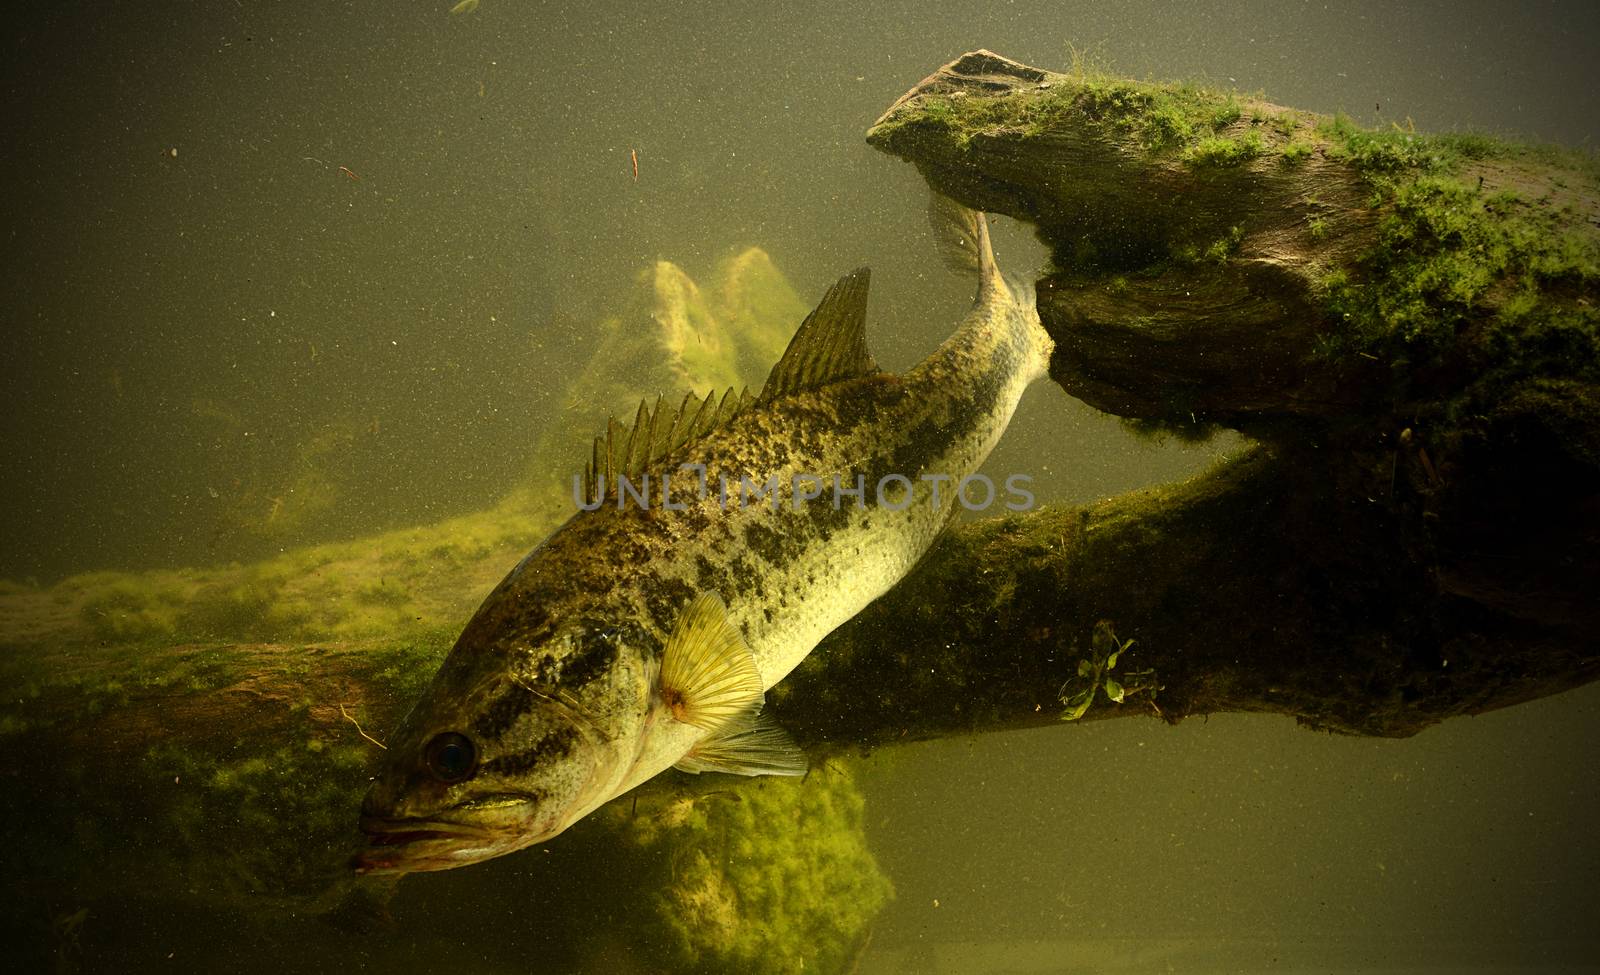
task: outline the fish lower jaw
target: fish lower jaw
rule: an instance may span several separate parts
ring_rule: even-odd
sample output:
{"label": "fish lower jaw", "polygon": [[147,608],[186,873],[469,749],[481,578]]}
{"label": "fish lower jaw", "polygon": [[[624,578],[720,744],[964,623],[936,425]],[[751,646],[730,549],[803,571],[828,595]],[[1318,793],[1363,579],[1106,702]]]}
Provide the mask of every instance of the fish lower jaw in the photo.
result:
{"label": "fish lower jaw", "polygon": [[449,823],[409,823],[363,818],[362,829],[368,836],[368,844],[353,858],[352,867],[358,875],[376,875],[439,871],[492,859],[521,849],[543,838],[539,831],[515,829],[495,830]]}

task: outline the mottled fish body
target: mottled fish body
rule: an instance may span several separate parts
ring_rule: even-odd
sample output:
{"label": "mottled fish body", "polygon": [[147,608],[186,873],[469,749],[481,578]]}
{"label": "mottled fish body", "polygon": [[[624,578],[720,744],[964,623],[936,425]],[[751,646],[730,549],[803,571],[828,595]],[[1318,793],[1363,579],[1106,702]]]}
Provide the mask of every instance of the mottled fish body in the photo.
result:
{"label": "mottled fish body", "polygon": [[372,839],[357,868],[388,872],[442,869],[496,856],[551,837],[596,807],[670,767],[752,774],[799,774],[805,762],[786,735],[759,714],[764,692],[788,674],[824,636],[894,585],[924,554],[957,507],[957,490],[1000,438],[1026,385],[1044,373],[1050,350],[1029,289],[1009,286],[996,270],[982,217],[946,203],[933,210],[965,243],[981,279],[975,304],[951,338],[903,377],[878,371],[863,339],[868,272],[860,269],[838,282],[802,325],[759,396],[687,398],[681,407],[642,407],[630,428],[616,424],[597,443],[577,514],[526,557],[485,600],[395,739],[363,808],[363,826]]}

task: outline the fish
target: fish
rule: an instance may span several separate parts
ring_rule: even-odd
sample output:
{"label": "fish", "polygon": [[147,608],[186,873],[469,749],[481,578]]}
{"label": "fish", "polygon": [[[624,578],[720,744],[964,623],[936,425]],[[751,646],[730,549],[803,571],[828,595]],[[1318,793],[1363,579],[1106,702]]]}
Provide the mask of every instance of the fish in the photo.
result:
{"label": "fish", "polygon": [[864,339],[870,269],[858,268],[835,283],[800,326],[759,393],[687,394],[679,405],[642,402],[631,425],[612,420],[573,486],[578,511],[522,559],[485,599],[390,742],[361,807],[359,825],[367,840],[351,863],[360,874],[400,874],[449,869],[497,857],[553,838],[595,809],[668,769],[748,775],[800,775],[808,764],[793,739],[762,710],[766,692],[793,670],[827,634],[883,594],[916,565],[956,510],[957,483],[964,489],[1003,433],[1026,386],[1045,374],[1053,346],[1039,320],[1032,285],[1005,280],[997,268],[984,216],[945,199],[929,208],[955,261],[978,272],[975,301],[950,338],[903,376],[879,370]]}

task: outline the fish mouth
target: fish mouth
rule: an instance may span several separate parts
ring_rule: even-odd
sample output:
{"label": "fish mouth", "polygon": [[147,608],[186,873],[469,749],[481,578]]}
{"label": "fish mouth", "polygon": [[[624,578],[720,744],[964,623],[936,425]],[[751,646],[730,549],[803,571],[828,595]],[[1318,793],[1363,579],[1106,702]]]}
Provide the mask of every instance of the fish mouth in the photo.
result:
{"label": "fish mouth", "polygon": [[526,818],[514,814],[533,807],[529,799],[508,797],[494,805],[500,822],[490,825],[458,822],[446,819],[390,819],[373,815],[362,815],[359,829],[368,836],[368,844],[353,857],[351,866],[358,875],[400,874],[443,870],[478,862],[513,852],[538,840],[539,833],[526,827]]}

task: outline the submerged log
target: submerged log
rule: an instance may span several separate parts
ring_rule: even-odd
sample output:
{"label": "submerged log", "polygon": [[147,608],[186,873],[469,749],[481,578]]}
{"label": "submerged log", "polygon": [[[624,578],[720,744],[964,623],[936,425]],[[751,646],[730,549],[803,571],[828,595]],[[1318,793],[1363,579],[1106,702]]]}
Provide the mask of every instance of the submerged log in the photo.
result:
{"label": "submerged log", "polygon": [[[1052,250],[1053,267],[1038,284],[1041,318],[1058,343],[1051,373],[1070,393],[1119,416],[1178,421],[1194,418],[1250,427],[1280,417],[1336,418],[1376,407],[1392,412],[1462,391],[1458,371],[1528,350],[1480,347],[1480,341],[1522,339],[1522,318],[1561,318],[1592,340],[1595,250],[1600,234],[1600,169],[1593,155],[1472,136],[1426,136],[1411,130],[1365,131],[1346,119],[1292,109],[1255,97],[1189,85],[1142,83],[1091,72],[1052,73],[979,50],[946,65],[902,96],[867,133],[870,144],[914,163],[933,188],[973,207],[1029,221]],[[1594,346],[1583,346],[1588,362],[1576,363],[1592,379]]]}
{"label": "submerged log", "polygon": [[[1381,132],[1227,91],[1129,81],[1093,72],[1050,73],[979,50],[942,67],[899,99],[868,132],[869,143],[914,163],[934,189],[969,205],[1031,221],[1052,252],[1052,266],[1037,285],[1041,320],[1057,342],[1050,373],[1068,392],[1137,424],[1197,436],[1218,424],[1237,428],[1270,445],[1260,462],[1306,516],[1277,524],[1250,560],[1278,567],[1282,595],[1236,590],[1254,602],[1217,601],[1217,615],[1259,613],[1268,629],[1249,631],[1291,659],[1310,633],[1367,634],[1365,642],[1324,645],[1340,662],[1329,672],[1302,661],[1323,695],[1336,695],[1333,676],[1416,703],[1464,692],[1459,670],[1442,681],[1393,680],[1419,659],[1460,665],[1448,644],[1473,641],[1502,658],[1475,693],[1484,701],[1517,699],[1507,688],[1549,670],[1523,651],[1563,658],[1585,676],[1596,647],[1600,528],[1600,162],[1593,153],[1520,145],[1480,136],[1428,136],[1396,126]],[[1354,730],[1400,730],[1377,695],[1369,713],[1313,722]],[[1215,572],[1247,578],[1250,561],[1199,570],[1186,584],[1206,590]],[[1252,481],[1234,477],[1229,490],[1248,494]]]}
{"label": "submerged log", "polygon": [[[1440,588],[1424,562],[1407,555],[1408,533],[1394,504],[1352,496],[1347,486],[1321,480],[1306,458],[1258,447],[1186,484],[1146,491],[1086,507],[1057,507],[953,529],[900,586],[832,635],[770,697],[772,708],[819,762],[830,753],[954,734],[1062,723],[1071,692],[1089,690],[1085,719],[1146,714],[1168,720],[1226,710],[1287,714],[1315,728],[1361,735],[1406,736],[1454,715],[1473,714],[1560,692],[1600,677],[1594,601],[1575,601],[1537,621]],[[79,856],[104,885],[121,875],[148,892],[164,883],[243,894],[310,895],[340,883],[355,837],[353,817],[379,749],[447,649],[447,630],[408,641],[289,644],[146,646],[135,651],[64,646],[6,658],[6,682],[27,695],[6,709],[11,781],[0,821],[24,836],[17,880],[70,873]],[[1130,646],[1113,667],[1093,636],[1101,620]],[[1399,457],[1396,492],[1410,495],[1424,474],[1414,459]],[[138,866],[153,848],[181,868],[172,875]],[[96,821],[122,823],[114,835],[80,831]],[[727,779],[705,776],[694,787],[727,789]],[[1114,703],[1108,677],[1127,694]]]}

